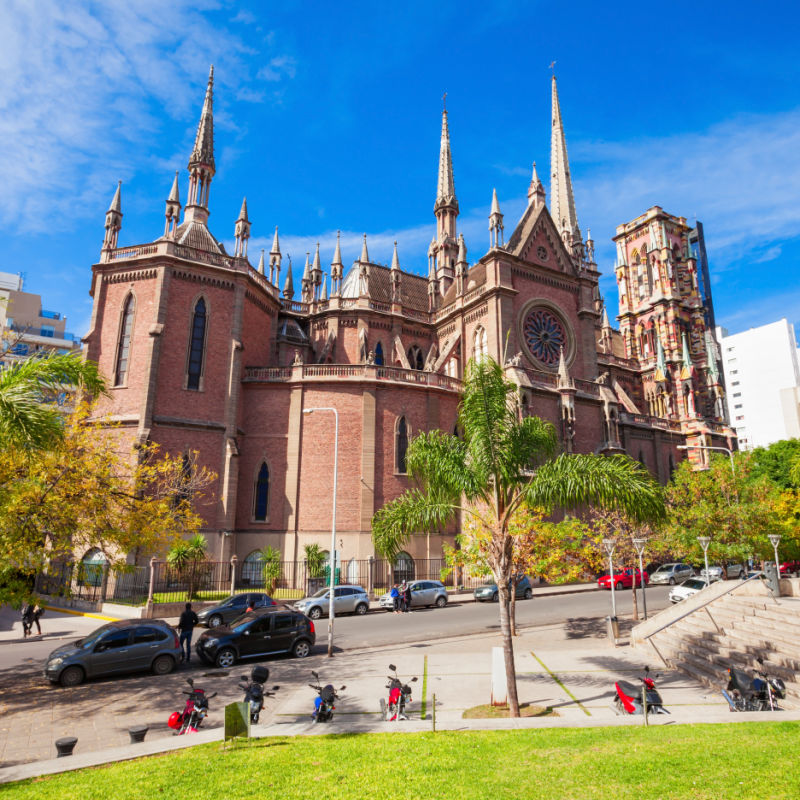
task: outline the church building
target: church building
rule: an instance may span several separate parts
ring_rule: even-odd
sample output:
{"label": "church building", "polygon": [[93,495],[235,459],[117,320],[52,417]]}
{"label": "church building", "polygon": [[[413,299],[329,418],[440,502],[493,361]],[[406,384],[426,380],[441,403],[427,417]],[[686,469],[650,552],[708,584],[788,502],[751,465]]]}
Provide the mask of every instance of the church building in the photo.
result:
{"label": "church building", "polygon": [[[245,561],[266,544],[278,548],[286,561],[302,560],[304,544],[316,543],[326,551],[330,541],[335,433],[338,427],[337,544],[343,564],[373,556],[370,521],[375,511],[409,488],[405,459],[408,442],[420,431],[455,429],[462,375],[469,359],[495,358],[519,387],[520,414],[540,416],[556,425],[564,452],[631,455],[663,483],[686,454],[702,465],[709,446],[736,446],[725,416],[724,392],[713,333],[706,329],[687,222],[656,207],[616,230],[616,274],[620,296],[619,330],[612,327],[599,291],[592,236],[583,237],[578,222],[556,83],[553,77],[550,203],[534,165],[523,216],[507,235],[496,192],[488,219],[490,248],[472,260],[458,227],[459,207],[454,180],[447,110],[442,112],[439,169],[426,276],[405,270],[396,245],[389,268],[371,261],[365,234],[360,257],[346,268],[338,242],[326,271],[319,247],[307,258],[298,294],[275,227],[273,247],[253,265],[247,250],[252,228],[245,199],[234,225],[235,243],[231,254],[208,227],[210,192],[215,173],[212,68],[188,169],[188,193],[183,207],[177,172],[167,200],[162,234],[155,241],[121,246],[122,207],[120,186],[106,215],[104,243],[92,276],[93,315],[85,351],[109,379],[110,397],[100,399],[98,413],[115,421],[131,444],[151,440],[170,453],[197,451],[197,462],[218,474],[212,501],[201,507],[212,558]],[[406,559],[440,557],[442,541],[452,541],[453,530],[410,542]]]}

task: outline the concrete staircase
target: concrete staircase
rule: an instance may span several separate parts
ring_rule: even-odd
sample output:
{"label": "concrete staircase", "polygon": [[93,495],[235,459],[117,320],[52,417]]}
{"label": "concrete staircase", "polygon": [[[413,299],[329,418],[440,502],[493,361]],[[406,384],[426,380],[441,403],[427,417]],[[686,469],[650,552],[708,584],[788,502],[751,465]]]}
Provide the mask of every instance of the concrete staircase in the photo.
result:
{"label": "concrete staircase", "polygon": [[763,669],[767,674],[782,678],[786,684],[787,698],[780,703],[785,708],[800,709],[800,596],[774,598],[763,581],[756,580],[731,586],[730,582],[718,582],[689,599],[661,612],[635,628],[632,634],[632,645],[639,647],[652,647],[665,663],[716,689],[723,689],[728,681],[727,668],[734,665],[750,672],[759,666],[755,658],[760,656],[764,661]]}

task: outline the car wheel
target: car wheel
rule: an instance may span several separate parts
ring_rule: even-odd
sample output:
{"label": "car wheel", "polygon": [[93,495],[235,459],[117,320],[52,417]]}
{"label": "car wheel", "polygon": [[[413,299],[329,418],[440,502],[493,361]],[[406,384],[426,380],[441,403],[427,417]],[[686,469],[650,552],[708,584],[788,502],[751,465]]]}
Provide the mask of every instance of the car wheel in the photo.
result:
{"label": "car wheel", "polygon": [[530,587],[525,590],[524,595],[524,599],[531,599],[532,597],[532,590]]}
{"label": "car wheel", "polygon": [[619,591],[620,590],[623,588],[623,584],[621,581],[617,581],[616,583],[615,581],[615,589]]}
{"label": "car wheel", "polygon": [[174,669],[175,663],[172,657],[168,655],[161,655],[156,658],[153,663],[151,668],[153,673],[157,675],[165,675],[170,673]]}
{"label": "car wheel", "polygon": [[669,580],[669,585],[675,585],[676,582],[674,577],[670,577]]}
{"label": "car wheel", "polygon": [[355,615],[365,615],[368,610],[368,605],[364,603],[360,603],[355,610]]}
{"label": "car wheel", "polygon": [[321,609],[318,607],[313,607],[308,613],[308,617],[313,620],[319,620],[322,615]]}
{"label": "car wheel", "polygon": [[434,605],[438,608],[444,608],[447,604],[447,598],[443,596],[439,596],[436,600]]}
{"label": "car wheel", "polygon": [[229,668],[234,665],[236,658],[234,650],[230,648],[222,648],[217,654],[215,661],[216,666],[220,668]]}
{"label": "car wheel", "polygon": [[307,639],[301,639],[296,641],[292,648],[292,655],[296,658],[305,658],[309,655],[311,647]]}
{"label": "car wheel", "polygon": [[213,628],[217,627],[222,624],[223,621],[221,615],[215,614],[209,618],[208,623],[209,628]]}
{"label": "car wheel", "polygon": [[83,669],[78,666],[69,666],[60,675],[59,681],[63,687],[67,688],[77,686],[81,684],[85,677]]}
{"label": "car wheel", "polygon": [[498,592],[494,592],[491,599],[493,603],[494,602],[498,602],[499,600],[499,596]]}

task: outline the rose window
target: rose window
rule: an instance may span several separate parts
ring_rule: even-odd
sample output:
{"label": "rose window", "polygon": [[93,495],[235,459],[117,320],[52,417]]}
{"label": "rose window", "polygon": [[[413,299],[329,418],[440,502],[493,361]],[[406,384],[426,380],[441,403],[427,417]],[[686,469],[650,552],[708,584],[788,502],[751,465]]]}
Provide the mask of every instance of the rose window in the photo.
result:
{"label": "rose window", "polygon": [[561,348],[567,349],[568,344],[567,335],[563,323],[549,310],[542,308],[534,308],[528,313],[523,326],[523,333],[527,345],[532,355],[543,364],[550,366],[556,366],[559,361]]}

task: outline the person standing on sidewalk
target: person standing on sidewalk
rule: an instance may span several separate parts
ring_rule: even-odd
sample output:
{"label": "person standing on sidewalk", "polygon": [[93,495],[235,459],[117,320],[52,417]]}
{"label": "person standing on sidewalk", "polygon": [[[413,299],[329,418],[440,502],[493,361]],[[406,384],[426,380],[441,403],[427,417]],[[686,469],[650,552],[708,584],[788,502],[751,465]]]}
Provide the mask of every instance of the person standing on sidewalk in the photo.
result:
{"label": "person standing on sidewalk", "polygon": [[21,616],[23,628],[23,638],[26,638],[30,635],[33,622],[33,605],[29,603],[25,603],[21,610]]}
{"label": "person standing on sidewalk", "polygon": [[[191,655],[191,642],[193,633],[193,629],[199,622],[197,615],[192,609],[191,603],[187,602],[178,622],[178,629],[180,632],[180,644],[185,662],[189,664]],[[185,653],[184,650],[184,642],[185,644]]]}
{"label": "person standing on sidewalk", "polygon": [[390,597],[392,598],[393,608],[393,613],[397,614],[400,613],[399,607],[400,599],[400,593],[397,584],[394,584],[390,592]]}
{"label": "person standing on sidewalk", "polygon": [[409,584],[405,583],[403,592],[404,594],[404,612],[410,612],[411,606],[412,593],[411,588]]}
{"label": "person standing on sidewalk", "polygon": [[37,635],[41,636],[40,618],[44,613],[44,609],[37,603],[33,608],[32,612],[31,621],[29,625],[29,630],[32,635],[32,626],[35,624],[37,628]]}

